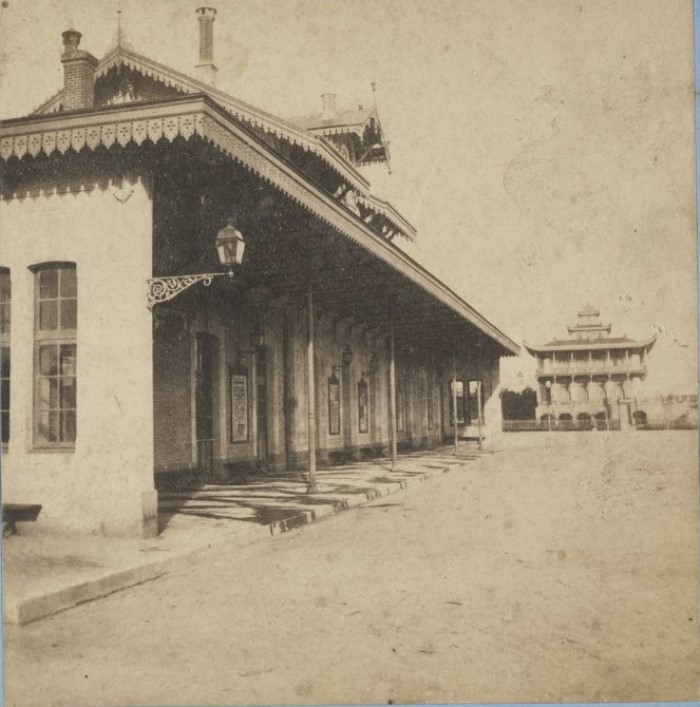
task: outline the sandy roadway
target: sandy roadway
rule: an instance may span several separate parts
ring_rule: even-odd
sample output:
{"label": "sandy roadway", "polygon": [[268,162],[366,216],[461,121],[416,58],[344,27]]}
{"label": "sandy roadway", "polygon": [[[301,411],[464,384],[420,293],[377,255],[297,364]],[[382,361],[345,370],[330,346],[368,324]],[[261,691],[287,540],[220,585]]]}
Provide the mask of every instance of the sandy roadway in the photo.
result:
{"label": "sandy roadway", "polygon": [[219,546],[182,571],[25,627],[8,627],[5,634],[6,705],[38,705],[316,703],[610,701],[692,700],[698,698],[698,502],[696,433],[641,432],[632,434],[572,433],[507,436],[507,449],[367,506],[241,550]]}

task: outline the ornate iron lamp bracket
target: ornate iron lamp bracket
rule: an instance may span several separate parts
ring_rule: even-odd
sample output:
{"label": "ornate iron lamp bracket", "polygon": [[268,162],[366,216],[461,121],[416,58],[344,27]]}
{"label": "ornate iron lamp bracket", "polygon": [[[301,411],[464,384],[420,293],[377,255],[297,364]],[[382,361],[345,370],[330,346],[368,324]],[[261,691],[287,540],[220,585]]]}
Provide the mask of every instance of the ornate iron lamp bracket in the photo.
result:
{"label": "ornate iron lamp bracket", "polygon": [[197,283],[201,282],[208,287],[214,278],[227,275],[227,273],[207,273],[191,275],[175,276],[152,278],[148,280],[147,305],[150,310],[157,304],[171,300],[185,290]]}

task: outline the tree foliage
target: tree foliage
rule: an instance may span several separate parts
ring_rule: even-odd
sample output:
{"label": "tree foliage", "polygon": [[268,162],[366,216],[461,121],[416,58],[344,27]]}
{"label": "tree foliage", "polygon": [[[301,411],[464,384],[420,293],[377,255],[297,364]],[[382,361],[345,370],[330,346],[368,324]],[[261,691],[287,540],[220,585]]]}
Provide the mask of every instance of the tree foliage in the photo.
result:
{"label": "tree foliage", "polygon": [[503,420],[534,420],[536,411],[537,399],[536,392],[527,386],[523,391],[519,392],[508,390],[503,390],[501,397]]}

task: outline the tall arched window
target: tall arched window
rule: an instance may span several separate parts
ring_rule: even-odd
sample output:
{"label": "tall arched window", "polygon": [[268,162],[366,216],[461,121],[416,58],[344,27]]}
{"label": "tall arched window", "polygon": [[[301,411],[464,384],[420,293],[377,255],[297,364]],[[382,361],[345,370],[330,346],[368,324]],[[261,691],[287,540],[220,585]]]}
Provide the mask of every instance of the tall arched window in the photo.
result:
{"label": "tall arched window", "polygon": [[1,441],[3,445],[8,444],[10,436],[10,356],[11,312],[11,288],[10,269],[0,266],[0,425]]}
{"label": "tall arched window", "polygon": [[77,308],[77,276],[75,263],[55,262],[31,267],[35,274],[35,343],[34,366],[35,391],[34,408],[34,443],[36,447],[61,448],[73,448],[76,440]]}

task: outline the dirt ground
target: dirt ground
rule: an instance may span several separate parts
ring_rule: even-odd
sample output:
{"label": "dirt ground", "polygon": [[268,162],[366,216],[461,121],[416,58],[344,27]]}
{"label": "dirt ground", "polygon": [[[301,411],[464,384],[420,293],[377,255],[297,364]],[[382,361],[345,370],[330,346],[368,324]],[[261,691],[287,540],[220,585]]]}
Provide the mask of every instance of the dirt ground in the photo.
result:
{"label": "dirt ground", "polygon": [[218,546],[184,570],[28,626],[5,628],[5,700],[7,705],[264,704],[455,702],[693,701],[699,697],[698,570],[698,481],[697,438],[695,432],[640,432],[630,433],[510,434],[501,441],[503,450],[368,505],[296,531],[239,549]]}

